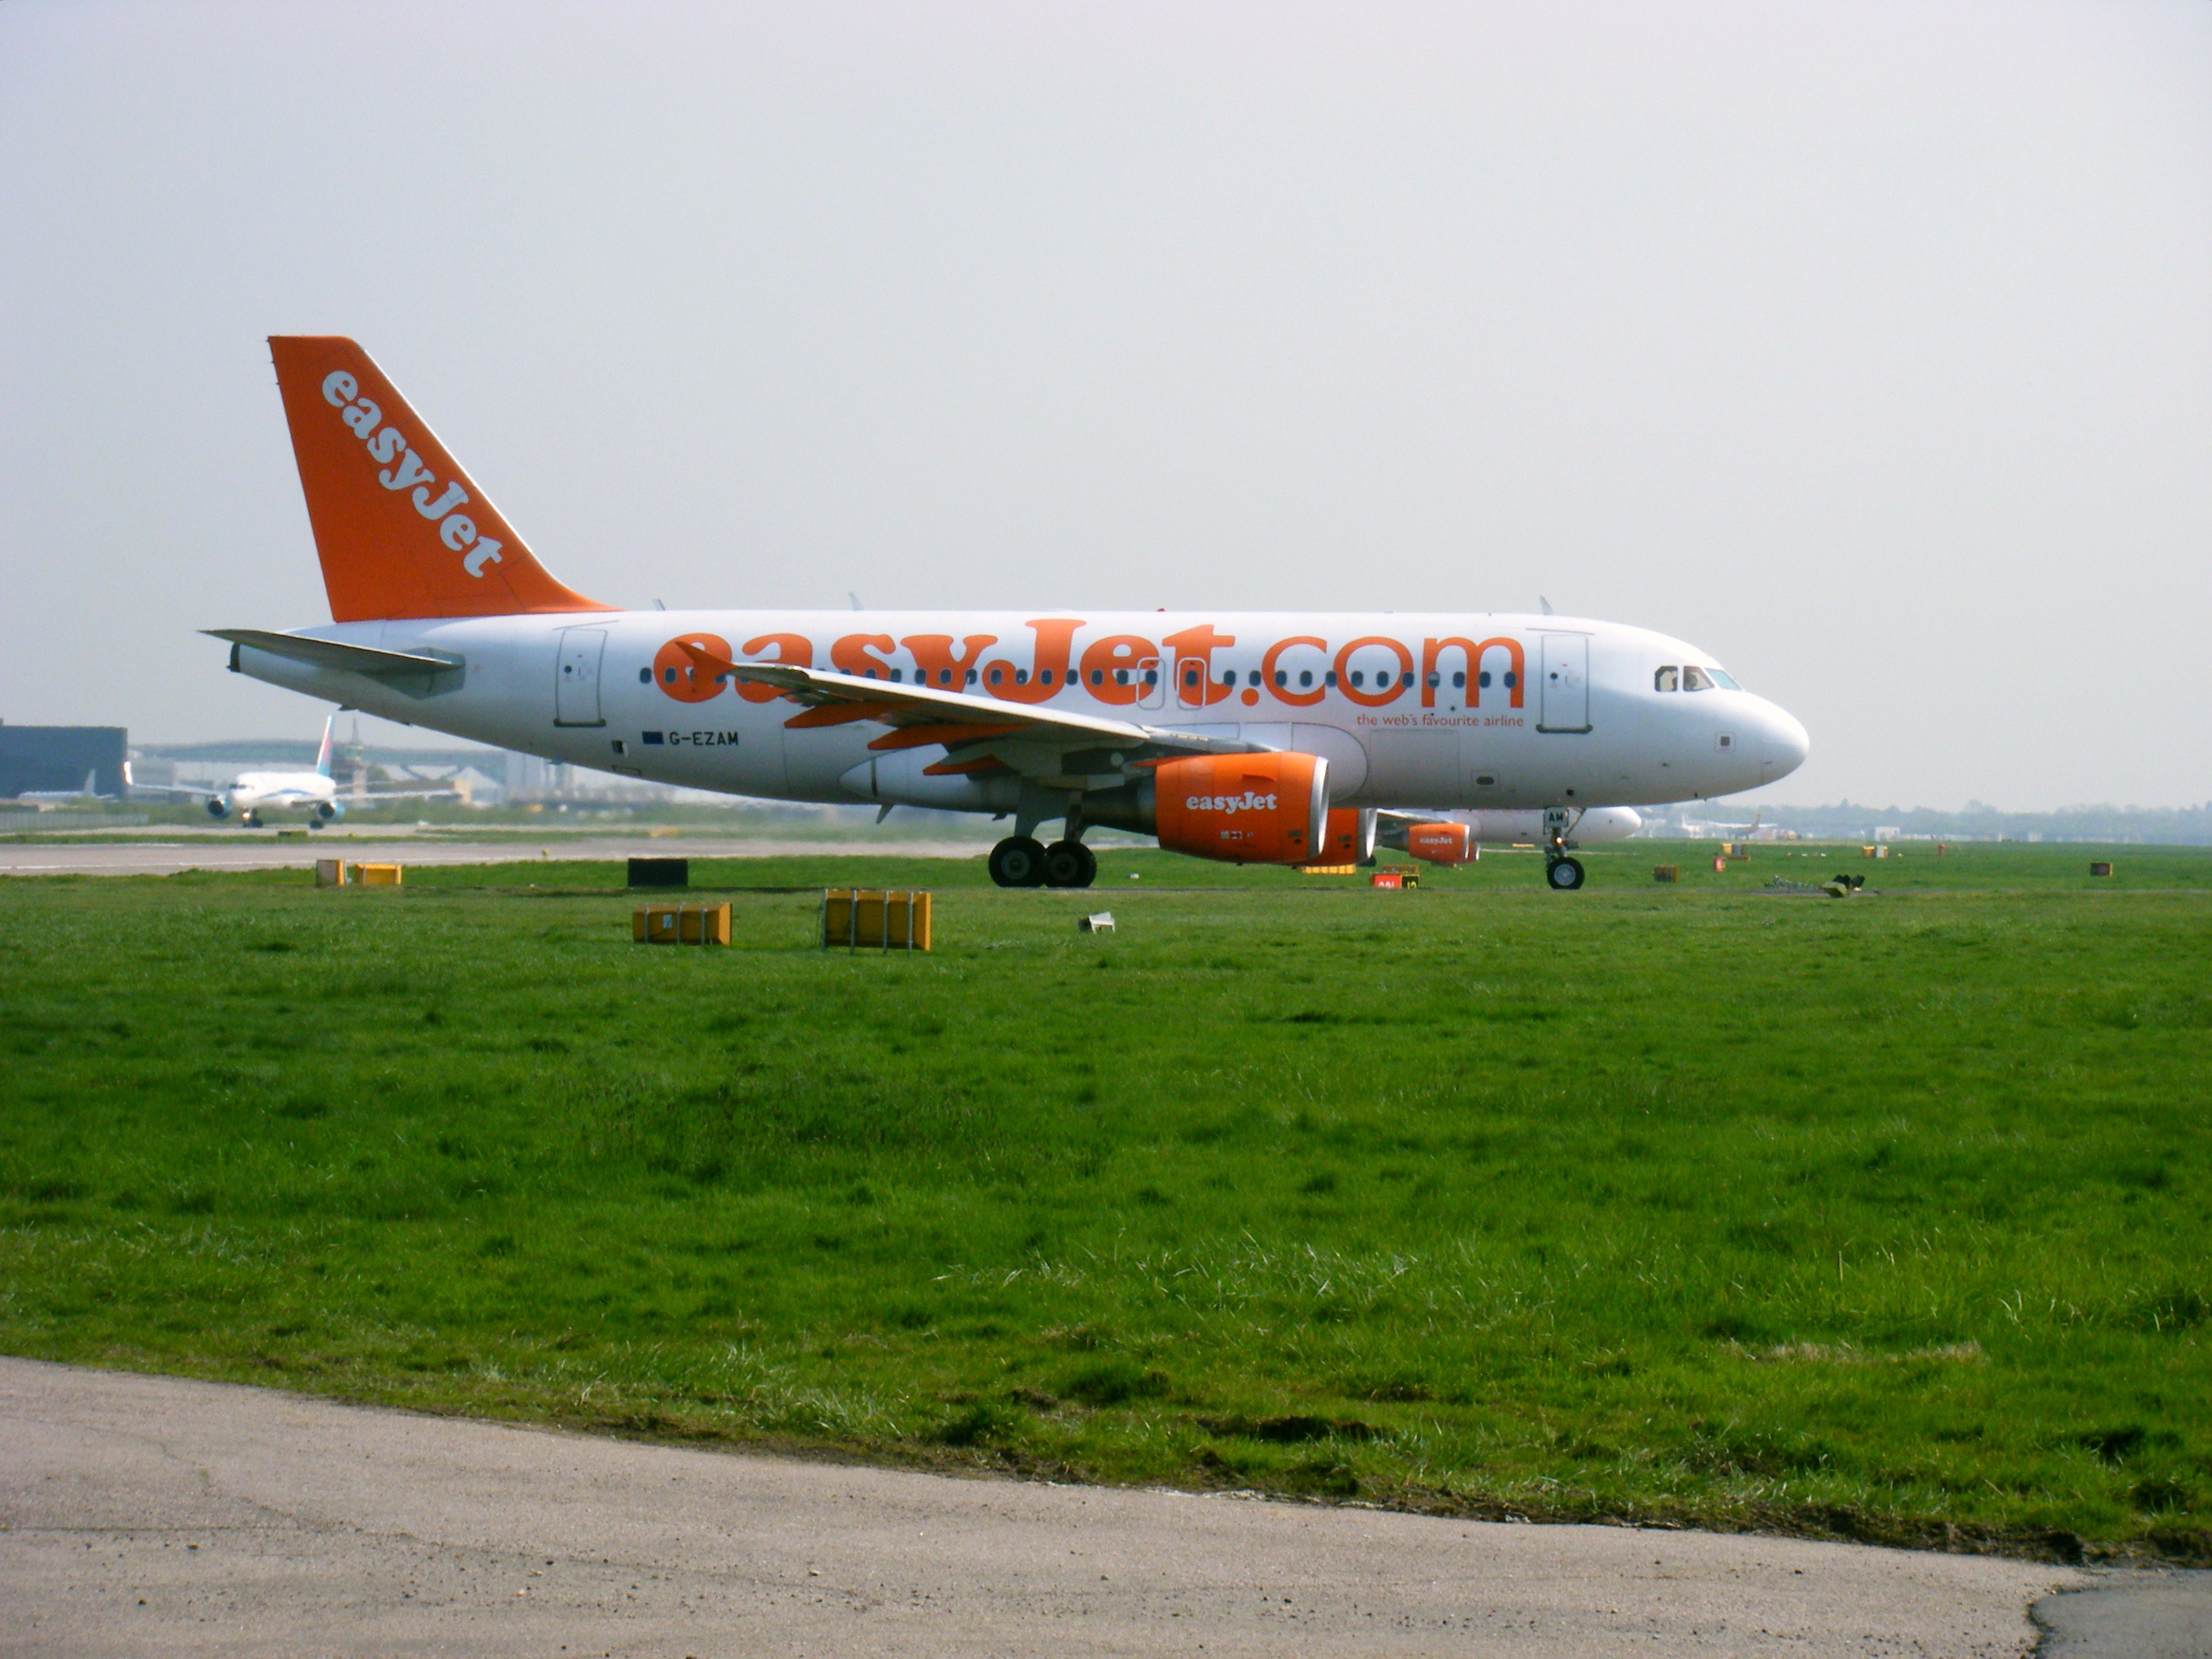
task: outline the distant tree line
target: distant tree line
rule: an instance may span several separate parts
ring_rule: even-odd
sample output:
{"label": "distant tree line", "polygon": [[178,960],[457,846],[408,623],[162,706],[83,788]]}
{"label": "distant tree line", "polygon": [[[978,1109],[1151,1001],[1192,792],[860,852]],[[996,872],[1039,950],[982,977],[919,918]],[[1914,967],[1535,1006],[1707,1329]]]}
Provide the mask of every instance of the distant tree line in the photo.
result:
{"label": "distant tree line", "polygon": [[1765,820],[1808,835],[1869,838],[1876,826],[1892,826],[1904,835],[1917,836],[2063,840],[2173,845],[2212,845],[2212,802],[2184,808],[2151,808],[2095,805],[2072,806],[2047,812],[2011,812],[1972,801],[1955,812],[1926,808],[1873,807],[1844,800],[1832,805],[1765,808]]}

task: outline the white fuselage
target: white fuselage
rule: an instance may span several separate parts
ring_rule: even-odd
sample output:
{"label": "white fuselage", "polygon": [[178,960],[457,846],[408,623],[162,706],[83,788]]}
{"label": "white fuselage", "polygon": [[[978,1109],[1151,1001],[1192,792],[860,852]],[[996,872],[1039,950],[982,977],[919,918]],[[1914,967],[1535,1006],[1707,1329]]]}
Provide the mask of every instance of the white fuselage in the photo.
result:
{"label": "white fuselage", "polygon": [[343,809],[337,801],[333,779],[312,771],[254,771],[241,774],[215,798],[231,815],[241,815],[275,810],[306,810],[325,817],[337,817]]}
{"label": "white fuselage", "polygon": [[[656,611],[354,623],[302,630],[306,636],[453,659],[460,672],[410,684],[309,665],[241,646],[235,665],[253,677],[391,719],[545,757],[687,787],[815,802],[878,801],[998,812],[1012,805],[1004,779],[925,775],[939,748],[873,752],[869,722],[791,729],[795,707],[764,685],[708,684],[678,674],[671,641],[709,639],[736,662],[787,662],[1001,699],[1019,708],[1087,714],[1326,756],[1334,805],[1509,810],[1670,803],[1723,795],[1772,782],[1801,764],[1808,746],[1803,726],[1774,703],[1723,683],[1697,690],[1658,689],[1693,665],[1717,675],[1711,654],[1646,629],[1553,615],[1471,614],[757,612]],[[331,789],[313,775],[246,775],[234,792],[265,776]]]}

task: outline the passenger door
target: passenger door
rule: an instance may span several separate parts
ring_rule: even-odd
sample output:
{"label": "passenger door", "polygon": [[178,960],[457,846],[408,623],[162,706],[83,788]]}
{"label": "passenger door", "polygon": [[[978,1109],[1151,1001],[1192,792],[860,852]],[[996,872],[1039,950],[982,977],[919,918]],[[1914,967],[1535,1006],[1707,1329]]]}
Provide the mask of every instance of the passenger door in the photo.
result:
{"label": "passenger door", "polygon": [[1586,732],[1590,731],[1588,675],[1589,635],[1548,633],[1540,636],[1541,659],[1540,700],[1538,731],[1552,732]]}
{"label": "passenger door", "polygon": [[600,671],[607,632],[601,628],[571,628],[562,630],[558,637],[555,725],[561,726],[604,726],[600,698]]}

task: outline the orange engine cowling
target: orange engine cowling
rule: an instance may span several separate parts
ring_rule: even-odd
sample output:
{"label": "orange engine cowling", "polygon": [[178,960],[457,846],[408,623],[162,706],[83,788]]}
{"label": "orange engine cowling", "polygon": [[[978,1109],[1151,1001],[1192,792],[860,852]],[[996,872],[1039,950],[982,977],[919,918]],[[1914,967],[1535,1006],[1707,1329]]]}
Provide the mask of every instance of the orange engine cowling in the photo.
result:
{"label": "orange engine cowling", "polygon": [[1365,865],[1374,862],[1378,823],[1376,813],[1371,809],[1332,808],[1328,811],[1322,846],[1311,862],[1325,865],[1349,864]]}
{"label": "orange engine cowling", "polygon": [[1257,753],[1246,755],[1195,757],[1162,763],[1154,771],[1154,832],[1163,848],[1212,860],[1243,863],[1302,863],[1310,861],[1324,839],[1328,817],[1327,760],[1304,753]]}
{"label": "orange engine cowling", "polygon": [[1407,829],[1406,851],[1414,858],[1433,863],[1446,865],[1469,862],[1476,856],[1477,845],[1471,826],[1453,822],[1413,824]]}

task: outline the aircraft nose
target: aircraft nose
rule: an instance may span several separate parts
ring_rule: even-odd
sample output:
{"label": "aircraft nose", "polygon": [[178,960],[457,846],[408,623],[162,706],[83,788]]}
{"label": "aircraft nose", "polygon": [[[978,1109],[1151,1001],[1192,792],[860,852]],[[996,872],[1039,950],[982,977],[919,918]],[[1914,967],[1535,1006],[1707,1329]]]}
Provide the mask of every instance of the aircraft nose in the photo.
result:
{"label": "aircraft nose", "polygon": [[1809,754],[1809,735],[1801,721],[1779,707],[1768,702],[1762,712],[1763,769],[1765,781],[1771,781],[1791,774],[1802,765]]}

